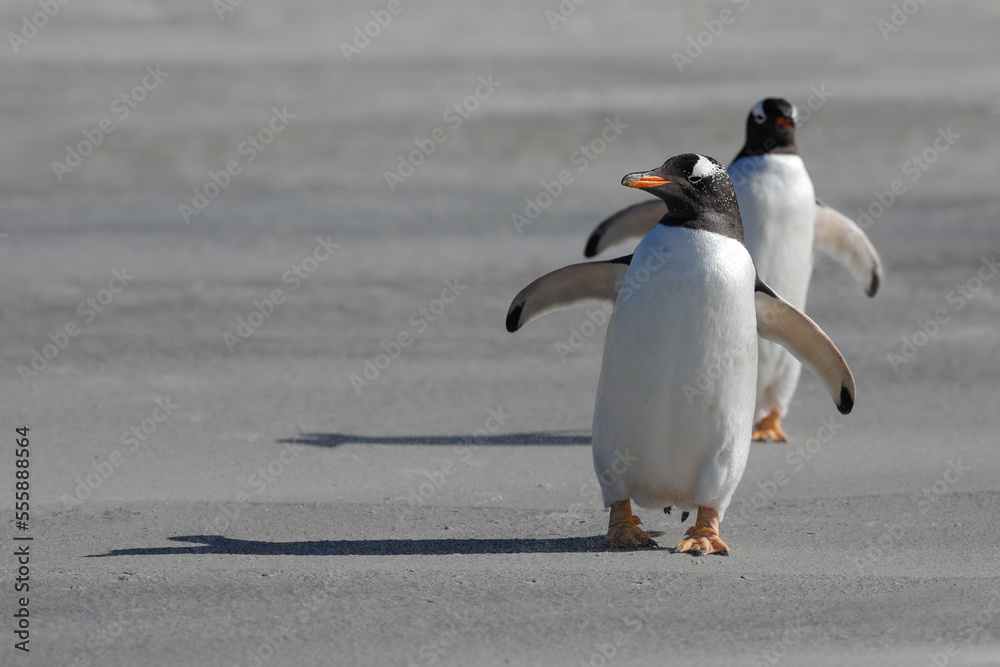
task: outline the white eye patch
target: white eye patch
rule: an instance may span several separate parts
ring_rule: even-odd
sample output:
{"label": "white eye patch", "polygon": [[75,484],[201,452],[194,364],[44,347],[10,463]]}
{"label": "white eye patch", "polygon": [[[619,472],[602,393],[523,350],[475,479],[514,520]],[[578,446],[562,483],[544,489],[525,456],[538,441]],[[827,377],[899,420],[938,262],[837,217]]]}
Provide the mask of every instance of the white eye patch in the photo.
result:
{"label": "white eye patch", "polygon": [[766,121],[767,117],[763,107],[764,100],[762,99],[754,106],[751,113],[756,123],[762,124]]}
{"label": "white eye patch", "polygon": [[699,159],[692,168],[691,173],[688,178],[689,182],[696,183],[705,177],[709,176],[720,168],[706,157],[699,155]]}

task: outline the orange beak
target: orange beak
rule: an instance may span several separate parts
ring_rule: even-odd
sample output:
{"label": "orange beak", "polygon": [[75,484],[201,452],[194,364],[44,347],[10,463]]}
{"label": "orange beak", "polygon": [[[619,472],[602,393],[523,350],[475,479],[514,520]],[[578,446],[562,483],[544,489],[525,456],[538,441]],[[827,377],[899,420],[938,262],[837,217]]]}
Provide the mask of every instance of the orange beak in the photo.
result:
{"label": "orange beak", "polygon": [[776,124],[786,129],[791,129],[794,125],[792,119],[783,116],[776,119]]}
{"label": "orange beak", "polygon": [[631,174],[624,177],[622,181],[622,185],[635,188],[649,188],[671,183],[669,180],[643,173]]}

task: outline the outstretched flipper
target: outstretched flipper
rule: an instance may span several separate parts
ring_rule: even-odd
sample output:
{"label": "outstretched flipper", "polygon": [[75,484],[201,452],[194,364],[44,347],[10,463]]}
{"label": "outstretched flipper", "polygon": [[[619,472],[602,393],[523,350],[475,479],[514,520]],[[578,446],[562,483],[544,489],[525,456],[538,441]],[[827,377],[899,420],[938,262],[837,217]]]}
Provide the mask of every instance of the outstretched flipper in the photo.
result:
{"label": "outstretched flipper", "polygon": [[843,356],[830,339],[811,319],[779,296],[758,278],[755,288],[755,302],[758,334],[783,346],[797,359],[819,377],[830,393],[839,411],[843,414],[851,413],[855,398],[855,384],[853,376]]}
{"label": "outstretched flipper", "polygon": [[854,221],[817,199],[817,215],[815,227],[814,246],[841,262],[864,287],[869,298],[875,295],[881,282],[882,266],[879,256],[872,243],[861,229]]}
{"label": "outstretched flipper", "polygon": [[642,237],[652,230],[659,221],[668,212],[665,204],[660,198],[628,207],[604,220],[592,233],[587,242],[584,253],[585,257],[593,257],[607,248],[629,238],[636,237]]}
{"label": "outstretched flipper", "polygon": [[594,299],[614,301],[631,262],[632,254],[612,260],[574,264],[552,272],[537,279],[519,292],[512,302],[507,315],[506,327],[509,332],[515,332],[528,322],[550,311],[571,306],[581,301]]}

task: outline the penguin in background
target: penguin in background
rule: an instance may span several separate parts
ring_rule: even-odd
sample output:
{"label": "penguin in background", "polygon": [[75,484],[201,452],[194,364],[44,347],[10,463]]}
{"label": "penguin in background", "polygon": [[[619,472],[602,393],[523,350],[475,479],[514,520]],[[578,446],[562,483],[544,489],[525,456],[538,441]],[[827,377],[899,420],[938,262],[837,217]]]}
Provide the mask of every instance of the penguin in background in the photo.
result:
{"label": "penguin in background", "polygon": [[[512,333],[543,313],[589,299],[613,300],[615,304],[608,326],[593,422],[593,461],[610,514],[606,545],[614,550],[657,547],[632,511],[631,500],[644,507],[678,506],[683,511],[697,511],[697,521],[673,550],[698,555],[730,552],[719,536],[719,526],[743,473],[749,451],[758,373],[758,335],[783,345],[821,378],[842,414],[852,411],[856,385],[842,354],[819,327],[760,280],[745,244],[736,193],[724,168],[712,158],[694,154],[675,156],[655,170],[625,175],[623,185],[645,190],[665,201],[668,210],[629,257],[572,265],[537,279],[515,297],[507,314],[506,328]],[[723,377],[695,397],[686,391],[703,371],[716,363],[724,369]]]}
{"label": "penguin in background", "polygon": [[[876,250],[862,230],[850,219],[816,199],[813,185],[797,148],[794,136],[799,114],[793,104],[782,98],[767,98],[757,102],[746,118],[746,142],[728,169],[738,200],[744,228],[746,246],[761,277],[796,308],[804,310],[813,267],[813,247],[822,250],[844,264],[863,286],[867,295],[873,298],[881,281],[882,265]],[[753,440],[787,441],[781,425],[798,382],[801,366],[785,349],[762,339],[759,344],[759,366]],[[654,227],[667,210],[663,200],[656,199],[626,208],[603,221],[589,237],[584,254],[590,258],[612,245],[632,237],[643,236]]]}

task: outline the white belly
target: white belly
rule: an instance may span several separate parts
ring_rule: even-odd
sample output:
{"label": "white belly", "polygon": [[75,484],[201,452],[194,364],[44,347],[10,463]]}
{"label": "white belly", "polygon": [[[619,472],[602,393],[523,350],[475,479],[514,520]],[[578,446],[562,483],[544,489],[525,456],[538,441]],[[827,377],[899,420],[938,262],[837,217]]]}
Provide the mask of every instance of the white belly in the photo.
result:
{"label": "white belly", "polygon": [[[771,155],[742,158],[730,167],[744,226],[745,242],[760,278],[779,294],[799,309],[804,310],[813,267],[813,247],[816,212],[814,188],[801,158],[796,155]],[[784,416],[795,389],[802,367],[781,345],[761,339],[759,349],[758,393],[755,419],[759,419],[775,408]]]}
{"label": "white belly", "polygon": [[744,229],[745,243],[760,278],[780,295],[801,310],[804,307],[813,266],[813,243],[817,211],[813,186],[801,158],[796,155],[764,155],[738,160],[729,170],[735,174],[734,183]]}
{"label": "white belly", "polygon": [[714,233],[658,226],[639,243],[609,325],[595,410],[593,441],[595,469],[603,487],[605,504],[630,497],[644,507],[678,506],[683,509],[706,505],[723,513],[742,474],[749,449],[757,366],[756,316],[753,297],[755,272],[749,255],[741,243]]}

